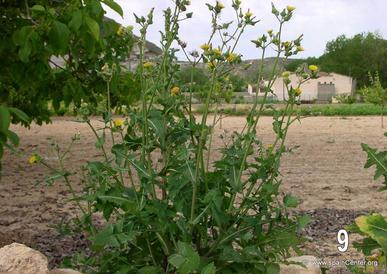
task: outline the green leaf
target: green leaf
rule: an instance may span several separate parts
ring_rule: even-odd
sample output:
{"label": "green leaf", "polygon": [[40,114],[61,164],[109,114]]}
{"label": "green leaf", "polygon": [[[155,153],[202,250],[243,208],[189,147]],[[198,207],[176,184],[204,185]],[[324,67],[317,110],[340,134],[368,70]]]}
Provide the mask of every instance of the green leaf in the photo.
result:
{"label": "green leaf", "polygon": [[286,207],[295,208],[299,205],[299,201],[297,197],[287,194],[284,198],[284,203]]}
{"label": "green leaf", "polygon": [[49,34],[49,38],[51,45],[59,52],[57,53],[63,54],[65,53],[68,46],[69,41],[70,37],[70,31],[67,26],[61,22],[57,21],[54,21],[50,32]]}
{"label": "green leaf", "polygon": [[34,5],[31,9],[31,11],[41,13],[41,12],[45,12],[45,8],[43,6],[39,5]]}
{"label": "green leaf", "polygon": [[298,217],[298,229],[302,229],[309,223],[311,219],[310,216],[306,215],[305,215]]}
{"label": "green leaf", "polygon": [[1,133],[6,134],[10,125],[11,119],[10,113],[8,108],[4,106],[0,106],[0,132],[3,132]]}
{"label": "green leaf", "polygon": [[88,16],[87,15],[84,19],[86,24],[95,40],[99,41],[100,37],[100,30],[99,25],[95,20]]}
{"label": "green leaf", "polygon": [[107,245],[114,246],[119,246],[119,242],[118,241],[114,235],[114,228],[112,224],[108,224],[104,229],[100,231],[92,238],[93,240],[93,245],[95,245],[97,247],[102,247]]}
{"label": "green leaf", "polygon": [[7,135],[8,138],[12,144],[16,147],[19,145],[19,138],[17,134],[12,131],[8,130],[6,135]]}
{"label": "green leaf", "polygon": [[197,252],[193,250],[193,249],[190,244],[182,242],[178,242],[178,253],[171,255],[168,260],[173,266],[175,266],[179,273],[184,274],[193,273],[191,272],[197,271],[198,268],[200,263],[200,258]]}
{"label": "green leaf", "polygon": [[375,165],[376,169],[374,179],[378,179],[381,175],[387,176],[387,151],[377,152],[377,150],[370,147],[366,144],[361,144],[363,151],[365,151],[366,152],[368,157],[364,167],[367,168],[371,167],[371,166]]}
{"label": "green leaf", "polygon": [[115,11],[122,17],[123,17],[123,11],[120,5],[115,2],[116,1],[110,0],[103,0],[102,2],[110,8]]}
{"label": "green leaf", "polygon": [[215,274],[216,272],[216,268],[214,264],[215,263],[211,263],[209,264],[202,269],[201,274]]}
{"label": "green leaf", "polygon": [[368,216],[361,216],[355,219],[356,224],[362,232],[366,234],[379,244],[382,248],[385,254],[387,253],[387,222],[385,218],[381,215],[376,213]]}
{"label": "green leaf", "polygon": [[27,114],[20,110],[16,108],[11,107],[10,109],[9,107],[9,112],[16,116],[18,119],[24,122],[29,124],[30,122],[30,120]]}
{"label": "green leaf", "polygon": [[148,266],[144,267],[140,269],[139,268],[138,274],[153,274],[158,273],[162,270],[160,268],[153,266]]}
{"label": "green leaf", "polygon": [[380,246],[376,241],[371,238],[367,237],[368,238],[364,238],[361,242],[353,242],[353,246],[359,251],[363,253],[364,255],[369,256],[371,255],[373,250],[381,248],[380,247]]}
{"label": "green leaf", "polygon": [[266,266],[266,274],[276,274],[280,272],[280,266],[278,264],[272,263],[268,263]]}
{"label": "green leaf", "polygon": [[76,10],[72,15],[71,21],[68,24],[69,28],[73,30],[74,31],[78,31],[82,24],[82,14],[81,10]]}

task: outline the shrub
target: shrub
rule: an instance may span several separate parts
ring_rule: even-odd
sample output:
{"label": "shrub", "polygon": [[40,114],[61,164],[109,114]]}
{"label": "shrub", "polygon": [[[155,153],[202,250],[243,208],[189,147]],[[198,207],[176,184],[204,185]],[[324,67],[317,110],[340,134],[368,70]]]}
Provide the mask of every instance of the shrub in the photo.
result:
{"label": "shrub", "polygon": [[[91,256],[76,257],[73,265],[85,272],[116,273],[277,273],[280,265],[293,250],[299,253],[298,245],[301,239],[297,233],[309,220],[306,216],[290,216],[287,210],[298,206],[298,198],[280,192],[281,181],[279,169],[281,157],[287,150],[285,142],[289,127],[298,119],[293,108],[299,99],[301,84],[312,77],[313,73],[301,75],[298,83],[284,82],[289,94],[284,113],[273,110],[275,141],[267,147],[257,136],[257,128],[265,104],[278,73],[278,59],[283,55],[287,58],[296,53],[301,41],[301,37],[291,41],[281,41],[282,30],[293,14],[293,9],[284,9],[280,12],[273,6],[272,11],[279,23],[279,31],[273,31],[258,38],[254,43],[264,54],[269,47],[275,47],[278,53],[276,65],[266,87],[260,104],[257,95],[247,118],[244,130],[227,136],[228,142],[219,149],[221,155],[219,159],[212,159],[214,128],[218,122],[218,102],[215,95],[227,91],[227,76],[234,64],[240,63],[240,57],[234,50],[244,31],[258,22],[250,11],[243,12],[238,1],[232,1],[237,15],[237,24],[221,23],[219,17],[224,7],[218,0],[215,5],[206,4],[212,13],[212,35],[200,52],[185,53],[193,69],[201,60],[206,64],[210,78],[209,88],[203,96],[204,104],[203,113],[200,118],[195,117],[191,107],[193,88],[192,84],[188,101],[181,91],[176,79],[179,68],[175,63],[175,49],[171,46],[176,40],[185,52],[185,43],[177,39],[180,21],[192,16],[186,11],[189,1],[175,1],[175,7],[164,10],[165,26],[161,42],[163,53],[157,62],[143,64],[143,47],[148,27],[153,21],[152,11],[145,17],[136,16],[141,35],[139,41],[141,62],[137,72],[141,90],[141,108],[128,107],[128,116],[124,119],[112,119],[110,104],[110,84],[115,68],[106,64],[100,72],[107,84],[107,109],[103,116],[105,124],[99,131],[94,128],[89,119],[88,105],[84,105],[78,110],[83,122],[88,124],[96,137],[96,147],[102,151],[103,160],[88,162],[83,169],[84,192],[80,196],[73,190],[72,183],[74,173],[66,169],[63,162],[69,152],[56,147],[60,168],[50,167],[54,174],[46,180],[51,183],[59,178],[63,178],[82,214],[75,220],[78,228],[88,233],[92,252]],[[34,154],[30,162],[39,162],[48,166],[42,157]],[[222,42],[219,46],[213,45],[213,36],[219,34]],[[213,117],[208,116],[212,104],[215,109]],[[96,215],[103,219],[98,226],[95,221]],[[108,145],[105,139],[110,139],[112,146]],[[225,32],[234,33],[230,38]],[[73,143],[80,137],[74,136]]]}

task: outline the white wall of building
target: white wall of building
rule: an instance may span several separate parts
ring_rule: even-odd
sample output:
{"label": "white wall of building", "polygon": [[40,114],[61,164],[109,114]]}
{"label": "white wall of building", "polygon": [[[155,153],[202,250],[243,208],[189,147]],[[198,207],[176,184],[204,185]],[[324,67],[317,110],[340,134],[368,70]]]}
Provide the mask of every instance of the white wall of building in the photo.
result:
{"label": "white wall of building", "polygon": [[[301,96],[301,100],[313,100],[317,99],[318,91],[318,83],[333,83],[335,86],[335,91],[336,95],[343,94],[352,94],[353,87],[354,85],[353,80],[351,77],[334,73],[326,74],[316,79],[311,79],[301,85],[302,92]],[[283,78],[279,77],[274,83],[272,88],[279,101],[284,99],[284,97],[288,99],[286,88],[283,82]],[[289,77],[293,86],[297,86],[298,78],[295,74],[291,74]]]}

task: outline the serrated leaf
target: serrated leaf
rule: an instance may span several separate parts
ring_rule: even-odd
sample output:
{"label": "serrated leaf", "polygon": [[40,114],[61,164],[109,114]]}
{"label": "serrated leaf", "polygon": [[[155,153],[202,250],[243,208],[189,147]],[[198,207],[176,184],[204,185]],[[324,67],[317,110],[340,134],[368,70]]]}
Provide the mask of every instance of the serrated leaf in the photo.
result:
{"label": "serrated leaf", "polygon": [[363,151],[365,151],[366,152],[368,157],[364,167],[367,168],[371,167],[371,166],[375,165],[376,169],[374,177],[375,180],[382,176],[382,175],[387,176],[387,151],[377,152],[377,150],[370,147],[366,144],[361,144]]}
{"label": "serrated leaf", "polygon": [[120,5],[115,2],[116,1],[110,0],[103,0],[102,2],[110,8],[116,12],[122,17],[123,17],[123,11]]}
{"label": "serrated leaf", "polygon": [[88,16],[87,15],[84,19],[87,26],[90,32],[94,38],[95,40],[99,41],[100,39],[100,30],[99,25],[95,20]]}
{"label": "serrated leaf", "polygon": [[361,216],[355,219],[355,222],[358,227],[362,232],[366,234],[380,245],[385,253],[386,255],[387,251],[387,222],[385,218],[381,215],[379,214],[371,214],[373,215],[365,216]]}
{"label": "serrated leaf", "polygon": [[216,272],[216,268],[214,264],[215,263],[211,263],[209,264],[202,269],[201,274],[215,274]]}
{"label": "serrated leaf", "polygon": [[361,251],[364,255],[368,256],[371,255],[373,250],[381,248],[380,247],[380,246],[376,241],[371,238],[367,237],[368,238],[364,238],[361,242],[353,242],[353,246],[359,251]]}
{"label": "serrated leaf", "polygon": [[284,204],[286,207],[295,208],[299,205],[299,201],[297,197],[287,194],[284,198]]}
{"label": "serrated leaf", "polygon": [[305,226],[309,223],[311,219],[310,216],[306,215],[305,215],[298,217],[298,229],[302,229],[306,227]]}
{"label": "serrated leaf", "polygon": [[178,242],[178,248],[177,253],[170,256],[168,260],[178,271],[179,273],[184,274],[192,273],[198,269],[200,262],[200,258],[198,254],[192,247],[190,244],[182,242]]}

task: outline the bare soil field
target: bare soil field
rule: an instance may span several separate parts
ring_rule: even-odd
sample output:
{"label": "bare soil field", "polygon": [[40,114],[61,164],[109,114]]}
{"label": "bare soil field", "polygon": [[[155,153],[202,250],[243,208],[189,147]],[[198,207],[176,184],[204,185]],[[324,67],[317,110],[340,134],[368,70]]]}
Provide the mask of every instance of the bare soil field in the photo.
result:
{"label": "bare soil field", "polygon": [[[294,124],[289,132],[287,145],[291,147],[300,146],[284,157],[281,166],[284,192],[290,192],[301,199],[300,210],[313,218],[311,223],[303,233],[308,240],[303,247],[305,253],[318,256],[325,260],[342,260],[362,257],[351,247],[346,253],[340,254],[337,249],[336,235],[339,229],[352,222],[356,216],[369,212],[376,211],[387,214],[386,194],[377,191],[381,184],[373,181],[373,169],[367,170],[363,168],[367,156],[359,146],[363,142],[380,149],[386,149],[387,144],[381,128],[379,117],[311,117]],[[87,246],[87,242],[82,235],[61,237],[53,227],[76,213],[75,207],[68,203],[69,194],[65,186],[59,182],[52,186],[36,185],[36,181],[42,181],[49,171],[39,165],[28,165],[28,157],[33,153],[43,154],[47,161],[54,160],[50,144],[55,140],[62,148],[69,144],[74,133],[81,133],[81,141],[74,146],[67,162],[69,168],[77,168],[88,160],[97,159],[101,156],[94,147],[95,139],[86,124],[78,123],[67,117],[54,119],[52,124],[40,126],[34,125],[29,130],[18,126],[11,128],[21,137],[20,156],[6,152],[3,161],[3,172],[0,184],[0,247],[13,242],[24,243],[43,252],[50,258],[51,266],[59,264],[63,258]],[[222,129],[216,127],[217,138],[225,131],[239,131],[244,125],[245,117],[228,117],[223,120]],[[258,134],[265,144],[269,145],[274,139],[270,117],[263,117],[260,123]],[[214,140],[215,148],[220,146],[223,142],[219,137]],[[218,157],[218,153],[214,150],[213,157]],[[93,123],[99,124],[96,118]]]}

